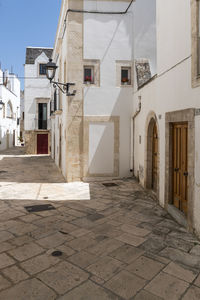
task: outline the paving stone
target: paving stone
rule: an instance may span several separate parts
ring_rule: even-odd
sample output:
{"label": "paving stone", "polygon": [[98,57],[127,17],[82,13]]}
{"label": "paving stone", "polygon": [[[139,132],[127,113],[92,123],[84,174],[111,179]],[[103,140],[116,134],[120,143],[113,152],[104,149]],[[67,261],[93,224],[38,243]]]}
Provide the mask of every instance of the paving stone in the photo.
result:
{"label": "paving stone", "polygon": [[200,287],[200,274],[196,279],[194,283],[196,286]]}
{"label": "paving stone", "polygon": [[71,240],[73,241],[68,242],[68,245],[72,248],[78,251],[80,251],[86,248],[91,247],[97,244],[97,241],[94,240],[87,236],[83,236],[76,239]]}
{"label": "paving stone", "polygon": [[97,226],[92,229],[91,229],[94,233],[108,236],[109,237],[115,237],[120,236],[123,232],[119,229],[109,224],[105,223],[106,224],[102,224]]}
{"label": "paving stone", "polygon": [[0,253],[10,250],[16,247],[7,242],[2,242],[0,246]]}
{"label": "paving stone", "polygon": [[31,279],[22,282],[16,285],[15,285],[9,289],[0,292],[0,300],[6,300],[4,299],[11,300],[15,300],[13,299],[25,300],[29,299],[30,300],[37,300],[35,299],[44,300],[54,300],[56,296],[56,294],[49,288],[43,284],[43,283],[36,279]]}
{"label": "paving stone", "polygon": [[14,234],[20,236],[32,231],[38,228],[36,226],[32,224],[29,224],[22,222],[20,224],[16,224],[18,225],[10,228],[9,227],[9,231]]}
{"label": "paving stone", "polygon": [[163,238],[161,237],[155,237],[153,238],[148,238],[139,248],[147,252],[147,253],[158,254],[161,250],[165,248],[165,242]]}
{"label": "paving stone", "polygon": [[56,257],[50,256],[52,255],[43,254],[30,259],[20,264],[21,267],[28,273],[32,275],[40,272],[51,267],[52,266],[60,262],[60,259]]}
{"label": "paving stone", "polygon": [[33,221],[41,219],[41,217],[35,214],[30,214],[23,216],[19,218],[21,221],[29,223],[32,223]]}
{"label": "paving stone", "polygon": [[164,299],[169,300],[167,299],[174,300],[180,299],[181,295],[183,295],[186,290],[189,286],[189,284],[177,278],[165,273],[159,273],[144,289]]}
{"label": "paving stone", "polygon": [[115,295],[99,286],[89,280],[87,282],[76,288],[72,291],[65,295],[59,298],[59,300],[103,300],[118,300],[119,298]]}
{"label": "paving stone", "polygon": [[199,242],[194,236],[194,235],[188,232],[182,232],[178,230],[176,231],[171,231],[168,236],[171,237],[173,237],[177,239],[181,239],[185,241],[194,243],[199,244]]}
{"label": "paving stone", "polygon": [[57,229],[50,227],[51,228],[46,227],[48,228],[44,227],[40,227],[42,228],[39,228],[27,234],[29,236],[37,240],[53,234],[57,232],[59,230],[55,230]]}
{"label": "paving stone", "polygon": [[27,274],[22,270],[18,267],[17,266],[13,266],[8,268],[7,268],[2,271],[5,276],[15,283],[17,283],[26,279],[29,277],[28,274]]}
{"label": "paving stone", "polygon": [[114,239],[112,239],[108,238],[110,239],[105,239],[99,242],[98,242],[93,246],[86,248],[86,251],[97,256],[103,256],[107,255],[113,251],[114,250],[122,246],[123,244],[122,242]]}
{"label": "paving stone", "polygon": [[78,266],[82,268],[85,268],[97,261],[99,258],[96,256],[84,251],[82,251],[78,253],[69,257],[68,260],[69,261]]}
{"label": "paving stone", "polygon": [[57,222],[54,226],[54,228],[58,229],[56,230],[62,231],[66,233],[70,233],[80,228],[76,226],[66,222]]}
{"label": "paving stone", "polygon": [[82,217],[86,216],[86,214],[77,210],[72,209],[68,209],[67,212],[67,214],[77,217]]}
{"label": "paving stone", "polygon": [[90,233],[90,231],[82,228],[81,228],[79,229],[78,229],[74,231],[73,230],[70,234],[75,237],[80,237],[89,233]]}
{"label": "paving stone", "polygon": [[0,243],[8,240],[13,238],[15,236],[9,232],[5,231],[0,231]]}
{"label": "paving stone", "polygon": [[196,245],[190,250],[190,254],[197,255],[195,256],[200,256],[200,245]]}
{"label": "paving stone", "polygon": [[140,291],[134,298],[134,300],[161,300],[164,298],[161,298],[148,292],[144,290]]}
{"label": "paving stone", "polygon": [[63,253],[62,258],[66,258],[76,253],[76,251],[66,245],[69,243],[65,243],[65,244],[58,246],[55,248],[53,248],[47,251],[47,253],[48,255],[52,253],[54,251],[61,251]]}
{"label": "paving stone", "polygon": [[87,280],[89,276],[89,274],[87,273],[67,262],[61,262],[61,263],[37,275],[37,277],[41,280],[46,284],[55,290],[58,294],[63,294],[75,287],[79,285],[83,282]]}
{"label": "paving stone", "polygon": [[37,243],[41,246],[45,248],[53,248],[65,243],[66,241],[66,236],[58,232],[54,234],[41,239],[37,240]]}
{"label": "paving stone", "polygon": [[23,246],[21,245],[27,244],[33,241],[33,238],[29,237],[31,236],[25,235],[24,236],[16,237],[13,239],[9,241],[12,245],[19,246]]}
{"label": "paving stone", "polygon": [[95,263],[91,265],[87,268],[87,270],[98,277],[99,277],[106,281],[110,278],[116,273],[120,271],[124,266],[124,264],[117,260],[110,257],[104,257],[100,259]]}
{"label": "paving stone", "polygon": [[186,252],[189,252],[193,246],[193,243],[185,241],[184,240],[173,237],[172,237],[168,235],[165,240],[166,246],[176,248],[182,250]]}
{"label": "paving stone", "polygon": [[86,229],[90,229],[94,227],[94,222],[89,220],[85,217],[81,218],[79,218],[70,222],[72,223],[73,223],[73,224]]}
{"label": "paving stone", "polygon": [[145,256],[152,259],[157,261],[161,263],[166,265],[170,263],[171,261],[171,260],[161,256],[155,254],[155,255],[151,253],[146,253],[145,251],[145,255],[143,256]]}
{"label": "paving stone", "polygon": [[131,246],[126,244],[124,245],[110,253],[109,256],[110,256],[119,260],[125,263],[130,263],[135,260],[139,257],[144,253],[144,251],[133,246]]}
{"label": "paving stone", "polygon": [[147,281],[143,279],[138,277],[137,276],[126,271],[121,271],[115,276],[106,283],[105,284],[104,286],[125,299],[129,299],[135,295],[139,290],[145,286],[146,282]]}
{"label": "paving stone", "polygon": [[34,243],[30,243],[23,246],[17,248],[10,251],[9,250],[9,254],[19,261],[23,261],[28,259],[41,253],[45,250],[44,249]]}
{"label": "paving stone", "polygon": [[193,286],[191,286],[186,293],[182,299],[183,300],[199,300],[200,298],[200,288]]}
{"label": "paving stone", "polygon": [[156,261],[143,256],[140,257],[129,265],[129,266],[125,269],[131,273],[133,273],[147,280],[150,280],[158,273],[163,269],[164,265]]}
{"label": "paving stone", "polygon": [[173,261],[175,261],[187,266],[191,267],[192,268],[200,269],[200,257],[198,256],[193,255],[188,253],[186,253],[178,249],[174,249],[174,248],[167,247],[158,254],[161,256],[163,256],[168,258],[172,260]]}
{"label": "paving stone", "polygon": [[183,280],[188,282],[191,283],[195,279],[198,274],[198,272],[193,270],[191,270],[182,265],[172,262],[168,265],[167,265],[163,271],[176,277]]}
{"label": "paving stone", "polygon": [[144,243],[146,240],[145,238],[133,235],[134,234],[125,233],[117,237],[116,238],[116,239],[125,243],[132,245],[136,247]]}
{"label": "paving stone", "polygon": [[150,233],[151,231],[144,229],[128,224],[125,224],[121,226],[121,230],[128,233],[133,234],[137,236],[144,237]]}
{"label": "paving stone", "polygon": [[0,269],[2,269],[11,265],[15,264],[15,261],[5,253],[1,253],[3,254],[0,254]]}
{"label": "paving stone", "polygon": [[[11,283],[1,275],[0,276],[0,291],[7,288],[11,286]],[[6,297],[5,299],[7,299]]]}
{"label": "paving stone", "polygon": [[94,275],[90,277],[90,280],[98,284],[98,285],[102,285],[106,282],[104,280]]}

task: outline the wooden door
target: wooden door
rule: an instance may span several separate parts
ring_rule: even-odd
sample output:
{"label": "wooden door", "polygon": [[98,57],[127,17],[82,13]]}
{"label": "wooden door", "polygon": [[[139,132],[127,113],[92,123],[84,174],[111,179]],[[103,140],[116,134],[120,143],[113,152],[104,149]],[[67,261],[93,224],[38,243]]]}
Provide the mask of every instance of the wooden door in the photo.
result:
{"label": "wooden door", "polygon": [[188,191],[187,187],[188,181],[188,168],[187,164],[188,156],[188,126],[189,125],[181,123],[183,124],[174,124],[173,127],[173,202],[174,206],[186,214],[187,214],[187,205]]}
{"label": "wooden door", "polygon": [[152,154],[152,189],[155,191],[157,191],[157,187],[158,171],[158,134],[156,122],[153,127],[153,137]]}
{"label": "wooden door", "polygon": [[48,134],[37,134],[37,154],[48,154]]}

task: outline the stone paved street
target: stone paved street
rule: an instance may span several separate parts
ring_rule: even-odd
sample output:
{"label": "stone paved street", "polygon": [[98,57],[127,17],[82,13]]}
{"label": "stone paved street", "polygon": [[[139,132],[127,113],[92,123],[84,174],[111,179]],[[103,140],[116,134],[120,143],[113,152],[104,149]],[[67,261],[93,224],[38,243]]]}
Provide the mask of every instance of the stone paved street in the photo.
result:
{"label": "stone paved street", "polygon": [[[114,299],[156,300],[167,299],[200,300],[200,242],[172,219],[156,202],[153,196],[132,179],[113,181],[118,185],[113,187],[106,187],[101,182],[79,183],[66,183],[49,156],[27,156],[23,154],[23,149],[13,149],[0,154],[0,300],[47,300],[52,299],[69,300],[97,300]],[[51,204],[57,209],[40,212],[30,213],[25,210],[24,206],[35,205],[39,204]],[[62,251],[62,256],[52,256],[52,251]]]}

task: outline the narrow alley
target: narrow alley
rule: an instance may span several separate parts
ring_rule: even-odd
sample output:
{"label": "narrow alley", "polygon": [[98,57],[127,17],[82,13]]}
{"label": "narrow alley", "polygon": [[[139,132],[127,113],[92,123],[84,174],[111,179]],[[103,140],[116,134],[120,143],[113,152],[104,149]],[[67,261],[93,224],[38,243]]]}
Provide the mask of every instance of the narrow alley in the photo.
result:
{"label": "narrow alley", "polygon": [[[179,299],[190,300],[200,299],[200,244],[199,240],[174,221],[157,203],[152,194],[145,190],[133,179],[84,183],[80,182],[66,183],[50,156],[43,156],[25,155],[22,148],[15,148],[0,153],[0,300],[29,300],[69,299],[78,300],[133,299],[140,300]],[[38,210],[30,212],[30,206],[40,205]],[[46,205],[47,211],[41,211],[41,205]]]}

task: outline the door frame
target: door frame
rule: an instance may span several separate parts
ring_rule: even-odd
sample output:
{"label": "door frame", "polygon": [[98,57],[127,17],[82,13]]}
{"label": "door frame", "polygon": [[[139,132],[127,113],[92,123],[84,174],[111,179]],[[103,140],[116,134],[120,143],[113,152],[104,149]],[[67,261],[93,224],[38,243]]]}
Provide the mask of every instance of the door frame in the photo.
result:
{"label": "door frame", "polygon": [[172,199],[173,187],[172,175],[173,173],[173,123],[188,123],[188,183],[187,181],[188,189],[188,213],[186,219],[188,228],[192,230],[194,221],[193,209],[194,207],[194,178],[195,156],[195,134],[194,130],[195,124],[195,108],[190,108],[192,109],[187,109],[178,111],[168,112],[165,115],[165,207],[169,212],[169,205],[172,204],[173,198]]}
{"label": "door frame", "polygon": [[144,185],[147,189],[151,189],[153,192],[152,187],[152,181],[153,153],[152,154],[153,148],[153,129],[155,123],[157,127],[158,140],[158,144],[157,163],[157,170],[158,168],[157,177],[157,183],[156,196],[159,201],[160,185],[160,139],[159,126],[158,121],[156,115],[152,110],[148,115],[146,121],[145,130],[146,134],[145,141],[146,142],[145,149],[145,172]]}
{"label": "door frame", "polygon": [[[181,129],[180,142],[180,144],[178,146],[179,147],[181,148],[183,146],[182,141],[183,136],[182,133],[182,128],[183,126],[187,126],[187,142],[188,140],[188,122],[178,122],[180,123],[175,122],[171,123],[171,124],[173,132],[172,137],[173,141],[172,142],[172,180],[172,204],[185,214],[185,216],[187,215],[187,211],[185,212],[182,211],[180,207],[178,208],[174,202],[175,202],[174,186],[175,182],[174,170],[175,166],[174,167],[175,161],[175,157],[179,156],[180,155],[181,159],[180,157],[181,165],[182,165],[183,161],[182,160],[182,151],[179,152],[179,154],[177,154],[178,152],[177,150],[175,154],[175,147],[174,138],[175,130],[174,132],[175,127]],[[188,173],[188,142],[187,145],[185,149],[187,155],[186,160],[186,164],[187,165],[186,169]],[[186,199],[187,205],[187,210],[188,208],[188,184],[187,185],[187,201]],[[178,183],[181,186],[183,182],[182,181]],[[181,198],[180,196],[179,202],[183,201],[182,200],[182,197]],[[176,171],[182,170],[182,166],[179,167],[181,168],[180,169]],[[184,179],[181,177],[184,175],[180,175],[180,179]],[[183,203],[179,203],[179,206],[183,205],[181,204]],[[182,196],[182,189],[181,191],[181,196]],[[188,182],[188,178],[187,177],[187,182]],[[180,186],[180,190],[181,188]],[[176,145],[177,146],[177,143]]]}

